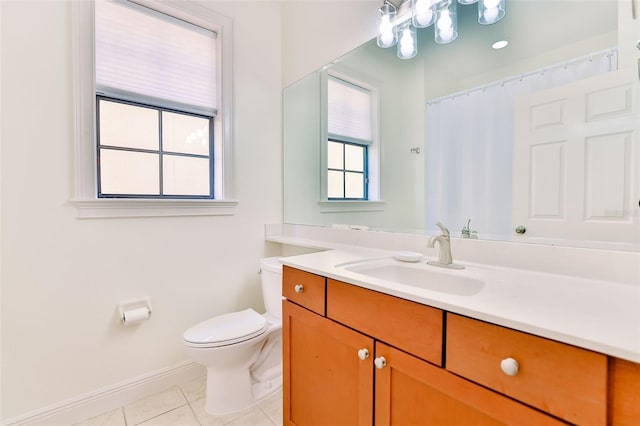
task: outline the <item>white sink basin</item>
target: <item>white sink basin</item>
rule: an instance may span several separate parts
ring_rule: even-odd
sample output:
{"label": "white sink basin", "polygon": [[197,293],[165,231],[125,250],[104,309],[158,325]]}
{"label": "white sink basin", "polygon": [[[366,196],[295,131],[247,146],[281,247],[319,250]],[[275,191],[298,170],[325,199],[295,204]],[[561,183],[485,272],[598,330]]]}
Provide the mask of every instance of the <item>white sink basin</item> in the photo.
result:
{"label": "white sink basin", "polygon": [[470,296],[478,293],[484,286],[484,281],[464,275],[466,270],[452,270],[441,268],[421,262],[411,263],[403,262],[389,258],[360,261],[337,266],[348,271],[405,285],[438,292],[464,296]]}

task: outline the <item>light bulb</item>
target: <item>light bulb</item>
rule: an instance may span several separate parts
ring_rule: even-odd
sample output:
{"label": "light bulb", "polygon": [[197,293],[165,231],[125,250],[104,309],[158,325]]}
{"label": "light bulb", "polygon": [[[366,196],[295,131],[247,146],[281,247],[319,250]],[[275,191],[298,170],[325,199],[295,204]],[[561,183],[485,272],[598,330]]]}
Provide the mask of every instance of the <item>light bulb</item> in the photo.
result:
{"label": "light bulb", "polygon": [[435,15],[432,3],[433,0],[412,0],[412,22],[414,27],[419,28],[424,28],[430,26],[434,21],[434,15]]}
{"label": "light bulb", "polygon": [[496,7],[490,7],[492,8],[487,8],[483,13],[484,20],[489,24],[495,22],[499,14],[499,9]]}
{"label": "light bulb", "polygon": [[390,21],[390,15],[386,14],[381,17],[381,22],[379,28],[380,33],[382,34],[392,29],[392,25]]}
{"label": "light bulb", "polygon": [[440,17],[438,20],[437,25],[438,29],[442,31],[442,30],[451,29],[452,24],[452,20],[450,16],[449,10],[445,10],[441,12]]}
{"label": "light bulb", "polygon": [[398,46],[397,54],[399,58],[404,59],[408,59],[413,58],[416,54],[416,49],[415,30],[410,26],[406,26],[401,30],[399,39]]}
{"label": "light bulb", "polygon": [[380,39],[384,46],[390,46],[393,42],[393,27],[390,21],[390,15],[382,15],[381,22],[379,27]]}
{"label": "light bulb", "polygon": [[417,15],[423,15],[428,13],[431,12],[430,5],[430,1],[428,0],[417,0],[415,4],[415,10]]}
{"label": "light bulb", "polygon": [[411,34],[410,30],[408,28],[403,30],[403,34],[400,41],[401,46],[400,47],[401,54],[404,58],[412,55],[414,48],[414,43]]}
{"label": "light bulb", "polygon": [[505,0],[480,0],[478,7],[478,22],[483,25],[489,25],[494,24],[502,19],[505,15]]}
{"label": "light bulb", "polygon": [[380,39],[383,45],[386,46],[390,46],[393,42],[393,33],[391,32],[384,32],[386,33],[382,33]]}
{"label": "light bulb", "polygon": [[497,7],[500,2],[500,0],[483,0],[484,7],[488,9],[495,8]]}
{"label": "light bulb", "polygon": [[452,40],[454,32],[451,28],[446,28],[444,29],[439,31],[439,36],[442,41],[446,43]]}
{"label": "light bulb", "polygon": [[415,18],[418,24],[424,26],[428,25],[431,21],[433,16],[433,14],[430,9],[427,9],[427,11],[423,13],[416,13]]}

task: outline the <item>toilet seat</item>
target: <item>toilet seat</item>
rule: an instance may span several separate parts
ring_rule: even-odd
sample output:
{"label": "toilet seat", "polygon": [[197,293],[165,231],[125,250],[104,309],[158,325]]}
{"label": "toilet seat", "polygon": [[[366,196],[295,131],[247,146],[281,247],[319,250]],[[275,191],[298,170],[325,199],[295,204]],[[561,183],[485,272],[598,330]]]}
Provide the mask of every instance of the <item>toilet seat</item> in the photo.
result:
{"label": "toilet seat", "polygon": [[247,309],[242,311],[225,314],[215,317],[197,324],[184,332],[183,339],[186,345],[195,348],[212,348],[226,346],[246,341],[264,334],[270,326],[269,322],[264,316],[259,314],[252,309]]}

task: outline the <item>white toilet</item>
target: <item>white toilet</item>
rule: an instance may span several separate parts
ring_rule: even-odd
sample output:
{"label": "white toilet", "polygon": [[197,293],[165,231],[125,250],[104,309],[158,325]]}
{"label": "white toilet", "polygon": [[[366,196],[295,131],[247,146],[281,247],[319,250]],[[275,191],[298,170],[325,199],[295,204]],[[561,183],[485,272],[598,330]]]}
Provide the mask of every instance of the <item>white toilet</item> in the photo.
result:
{"label": "white toilet", "polygon": [[184,332],[183,339],[187,355],[196,362],[207,367],[207,377],[205,410],[210,414],[218,415],[239,411],[249,407],[279,390],[282,384],[282,344],[281,340],[282,318],[282,265],[279,258],[266,258],[260,260],[261,281],[266,314],[259,314],[252,309],[217,316],[193,326]]}

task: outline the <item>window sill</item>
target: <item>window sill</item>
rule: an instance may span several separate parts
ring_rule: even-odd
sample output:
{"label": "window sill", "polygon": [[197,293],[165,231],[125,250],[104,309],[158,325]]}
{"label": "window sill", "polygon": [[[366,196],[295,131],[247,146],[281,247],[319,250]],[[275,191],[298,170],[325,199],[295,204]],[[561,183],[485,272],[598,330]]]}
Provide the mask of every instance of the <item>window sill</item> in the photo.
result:
{"label": "window sill", "polygon": [[383,211],[386,204],[384,201],[370,201],[330,200],[325,200],[323,201],[319,201],[320,211],[322,213],[349,212],[370,212]]}
{"label": "window sill", "polygon": [[114,199],[93,199],[89,200],[73,200],[69,202],[78,209],[78,218],[82,219],[103,218],[153,217],[196,216],[227,216],[234,215],[238,202],[234,200],[168,200]]}

